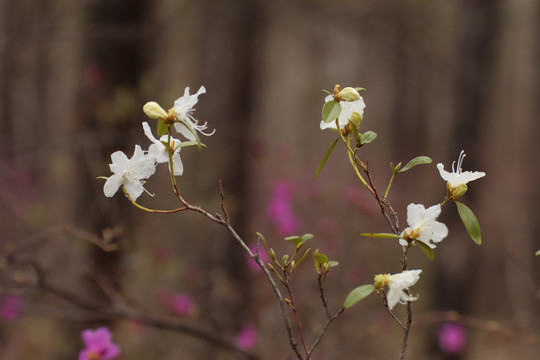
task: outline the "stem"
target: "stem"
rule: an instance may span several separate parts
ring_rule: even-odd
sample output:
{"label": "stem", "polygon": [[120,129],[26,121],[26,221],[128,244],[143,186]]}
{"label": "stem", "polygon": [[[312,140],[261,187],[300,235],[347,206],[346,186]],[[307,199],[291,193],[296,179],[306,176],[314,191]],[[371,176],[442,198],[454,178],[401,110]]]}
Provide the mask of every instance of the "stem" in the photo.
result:
{"label": "stem", "polygon": [[396,175],[396,173],[394,170],[390,180],[389,181],[388,185],[383,198],[385,201],[388,196],[388,194],[394,179]]}
{"label": "stem", "polygon": [[407,302],[407,318],[406,325],[404,331],[402,345],[401,349],[400,360],[404,360],[405,356],[406,349],[408,344],[408,337],[409,335],[412,322],[412,307],[411,302]]}
{"label": "stem", "polygon": [[[286,281],[285,286],[288,291],[291,303],[291,306],[290,306],[294,316],[296,322],[300,337],[300,339],[306,353],[307,355],[308,351],[307,346],[305,342],[305,339],[303,333],[303,328],[297,313],[295,300],[294,297],[293,292],[289,284],[288,280],[288,276],[285,276]],[[306,357],[307,360],[310,357]]]}

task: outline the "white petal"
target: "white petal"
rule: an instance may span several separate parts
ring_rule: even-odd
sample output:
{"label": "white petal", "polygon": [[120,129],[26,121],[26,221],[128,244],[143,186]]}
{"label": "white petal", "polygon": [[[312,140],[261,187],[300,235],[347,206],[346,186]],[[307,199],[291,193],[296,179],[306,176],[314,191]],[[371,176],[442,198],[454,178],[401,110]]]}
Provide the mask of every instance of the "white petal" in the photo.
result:
{"label": "white petal", "polygon": [[469,171],[461,173],[459,178],[460,182],[466,184],[471,181],[473,181],[482,177],[486,175],[485,172],[476,172],[478,171],[472,172]]}
{"label": "white petal", "polygon": [[148,152],[148,156],[153,157],[154,157],[157,163],[159,163],[168,162],[169,158],[166,150],[164,145],[162,143],[158,142],[157,144],[153,144],[149,146]]}
{"label": "white petal", "polygon": [[129,195],[135,200],[141,195],[144,190],[144,189],[143,185],[139,182],[129,182],[126,184],[124,184],[124,186]]}
{"label": "white petal", "polygon": [[106,180],[103,190],[106,197],[112,197],[118,190],[122,184],[123,179],[121,175],[117,174],[114,174]]}
{"label": "white petal", "polygon": [[419,240],[429,245],[430,245],[430,240],[436,243],[441,241],[448,236],[448,229],[445,224],[438,222],[433,221],[428,223],[420,228],[418,239]]}
{"label": "white petal", "polygon": [[440,215],[441,211],[441,209],[440,204],[436,204],[426,209],[424,216],[424,221],[428,222],[433,221]]}
{"label": "white petal", "polygon": [[[179,152],[175,152],[173,155],[173,159],[174,175],[177,176],[181,176],[183,173],[183,164],[181,160]],[[169,165],[169,169],[170,171],[170,167]]]}
{"label": "white petal", "polygon": [[180,123],[175,123],[175,130],[185,137],[189,140],[192,141],[196,141],[196,137],[194,135],[184,124]]}
{"label": "white petal", "polygon": [[148,123],[146,122],[142,122],[144,133],[154,144],[159,143],[159,142],[153,135],[150,127]]}
{"label": "white petal", "polygon": [[423,223],[425,216],[425,211],[426,213],[425,207],[421,204],[416,204],[412,203],[408,205],[407,210],[407,222],[409,226],[413,229],[419,226]]}
{"label": "white petal", "polygon": [[440,174],[440,175],[443,179],[444,180],[448,182],[448,181],[453,180],[454,176],[453,177],[453,173],[449,173],[448,171],[444,170],[444,165],[441,163],[436,164]]}
{"label": "white petal", "polygon": [[115,151],[111,156],[112,162],[113,163],[109,165],[111,172],[118,174],[122,174],[124,170],[129,164],[129,160],[125,154],[121,151]]}

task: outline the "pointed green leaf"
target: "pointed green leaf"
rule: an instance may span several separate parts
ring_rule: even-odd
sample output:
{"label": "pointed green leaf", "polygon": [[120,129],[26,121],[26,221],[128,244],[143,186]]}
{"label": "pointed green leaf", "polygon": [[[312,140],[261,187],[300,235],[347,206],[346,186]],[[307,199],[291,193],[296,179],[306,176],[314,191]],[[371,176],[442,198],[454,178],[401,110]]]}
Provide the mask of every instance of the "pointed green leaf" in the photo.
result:
{"label": "pointed green leaf", "polygon": [[338,102],[334,100],[330,100],[324,104],[322,111],[322,119],[325,123],[329,123],[333,121],[338,118],[341,112],[341,106]]}
{"label": "pointed green leaf", "polygon": [[372,131],[367,131],[360,136],[360,141],[362,145],[365,144],[369,143],[375,140],[378,134]]}
{"label": "pointed green leaf", "polygon": [[391,233],[361,233],[360,236],[376,238],[388,238],[397,239],[401,238],[400,235],[395,234]]}
{"label": "pointed green leaf", "polygon": [[426,156],[418,156],[408,162],[399,172],[403,172],[408,170],[415,166],[423,164],[427,164],[432,163],[432,159]]}
{"label": "pointed green leaf", "polygon": [[400,170],[402,164],[400,161],[398,164],[394,166],[394,165],[391,161],[390,163],[391,169],[392,169],[394,173],[398,173]]}
{"label": "pointed green leaf", "polygon": [[472,210],[462,203],[461,202],[455,201],[460,216],[469,234],[472,239],[477,245],[481,245],[481,229],[478,221],[475,215]]}
{"label": "pointed green leaf", "polygon": [[366,284],[368,285],[363,285],[356,288],[351,291],[347,296],[344,302],[344,308],[348,309],[349,308],[375,291],[375,286],[372,284]]}
{"label": "pointed green leaf", "polygon": [[421,241],[417,240],[415,242],[424,252],[430,260],[433,260],[434,258],[434,250],[428,245]]}
{"label": "pointed green leaf", "polygon": [[333,141],[324,154],[322,159],[317,168],[313,179],[315,179],[318,175],[324,166],[329,157],[340,138],[338,137],[337,139]]}
{"label": "pointed green leaf", "polygon": [[290,236],[283,239],[285,240],[294,243],[296,245],[298,245],[302,240],[303,239],[299,236]]}
{"label": "pointed green leaf", "polygon": [[315,236],[311,234],[305,234],[302,236],[290,236],[285,238],[286,241],[289,241],[293,243],[298,247],[302,246],[305,242],[313,238]]}
{"label": "pointed green leaf", "polygon": [[302,235],[302,240],[300,244],[301,245],[302,245],[309,240],[315,237],[314,236],[314,235],[307,233],[309,234],[306,234]]}
{"label": "pointed green leaf", "polygon": [[339,262],[337,261],[328,261],[326,265],[326,270],[328,271],[330,268],[335,267],[339,265]]}
{"label": "pointed green leaf", "polygon": [[355,89],[358,91],[366,91],[366,89],[361,87],[356,87]]}
{"label": "pointed green leaf", "polygon": [[157,131],[158,137],[160,137],[167,133],[168,129],[168,126],[163,120],[159,119],[158,122],[157,127]]}

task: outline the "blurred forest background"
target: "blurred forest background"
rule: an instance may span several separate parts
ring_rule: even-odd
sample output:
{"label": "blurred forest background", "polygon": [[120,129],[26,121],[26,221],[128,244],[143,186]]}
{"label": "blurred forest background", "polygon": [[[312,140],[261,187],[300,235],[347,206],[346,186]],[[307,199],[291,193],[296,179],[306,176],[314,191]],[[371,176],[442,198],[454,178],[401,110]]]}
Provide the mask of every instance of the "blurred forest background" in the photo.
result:
{"label": "blurred forest background", "polygon": [[[533,254],[540,249],[538,135],[540,131],[540,3],[536,0],[337,0],[225,0],[182,1],[178,0],[0,0],[0,254],[4,257],[17,248],[17,258],[1,261],[0,358],[5,359],[75,359],[82,346],[80,330],[109,325],[124,359],[238,359],[238,353],[186,331],[171,331],[146,325],[144,319],[131,321],[96,314],[46,290],[49,285],[74,291],[83,301],[101,304],[115,300],[152,316],[213,331],[232,341],[248,326],[252,331],[252,343],[245,346],[260,359],[290,359],[292,354],[273,293],[260,273],[251,271],[243,252],[224,229],[195,213],[159,216],[135,209],[119,192],[112,200],[104,196],[100,176],[109,176],[110,153],[122,149],[130,158],[135,144],[150,145],[142,131],[142,104],[153,99],[168,109],[189,85],[193,93],[203,84],[208,93],[200,96],[195,116],[217,130],[200,154],[193,147],[181,151],[186,173],[177,179],[185,198],[213,212],[220,210],[219,179],[224,183],[225,203],[240,234],[253,245],[259,231],[279,253],[288,249],[282,236],[314,233],[311,245],[341,263],[328,278],[329,308],[337,310],[352,287],[371,282],[374,274],[400,271],[399,251],[394,241],[360,238],[358,233],[390,231],[374,202],[355,179],[342,148],[338,147],[315,182],[313,174],[333,135],[319,129],[324,94],[321,89],[332,90],[334,84],[367,88],[362,94],[367,105],[361,131],[374,130],[380,137],[359,154],[370,163],[376,186],[384,188],[391,174],[389,162],[405,162],[418,155],[428,155],[435,161],[398,176],[389,198],[405,224],[407,203],[436,204],[444,199],[445,187],[434,164],[441,162],[448,168],[463,148],[467,153],[463,169],[487,172],[486,177],[471,183],[464,202],[476,212],[484,234],[481,248],[471,242],[452,205],[441,216],[451,235],[438,247],[434,263],[417,250],[411,254],[410,267],[425,269],[412,293],[420,293],[408,351],[408,359],[540,359],[540,259]],[[312,359],[396,359],[399,353],[402,332],[373,295],[334,323]],[[324,321],[312,264],[306,262],[294,282],[307,337],[314,339]],[[155,198],[142,194],[140,204],[156,208],[176,207],[165,170],[161,171],[145,185]],[[467,344],[451,352],[439,343],[440,328],[451,319],[462,326]],[[288,228],[279,227],[268,208],[279,192],[288,199],[294,218]],[[112,240],[104,251],[93,244],[92,234]],[[187,299],[179,310],[179,297]]]}

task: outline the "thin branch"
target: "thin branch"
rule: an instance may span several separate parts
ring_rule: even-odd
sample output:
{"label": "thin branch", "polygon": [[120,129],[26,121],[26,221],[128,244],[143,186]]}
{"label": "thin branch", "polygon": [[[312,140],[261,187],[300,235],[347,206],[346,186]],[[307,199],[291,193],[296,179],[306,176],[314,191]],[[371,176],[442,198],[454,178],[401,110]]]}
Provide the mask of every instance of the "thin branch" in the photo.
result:
{"label": "thin branch", "polygon": [[37,279],[35,286],[44,291],[86,310],[90,310],[94,314],[111,319],[116,319],[143,322],[147,325],[157,328],[167,329],[187,334],[225,348],[236,353],[243,358],[250,360],[257,360],[256,356],[240,348],[231,340],[227,339],[221,334],[212,330],[183,322],[173,322],[168,320],[146,315],[144,311],[138,311],[126,307],[123,301],[121,307],[98,301],[81,297],[75,293],[50,283],[46,278],[46,274],[37,263],[30,261],[18,261],[13,263],[17,265],[25,265],[30,267],[34,270]]}

